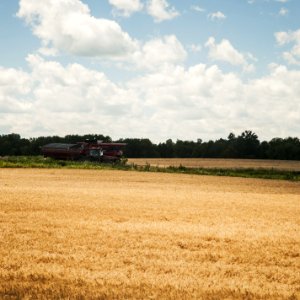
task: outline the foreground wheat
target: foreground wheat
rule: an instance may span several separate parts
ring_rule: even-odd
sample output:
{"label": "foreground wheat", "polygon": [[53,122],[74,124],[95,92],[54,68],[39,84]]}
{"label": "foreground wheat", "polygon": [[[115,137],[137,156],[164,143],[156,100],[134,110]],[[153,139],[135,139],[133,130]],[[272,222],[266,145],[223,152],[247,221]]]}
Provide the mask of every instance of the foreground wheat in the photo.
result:
{"label": "foreground wheat", "polygon": [[49,299],[144,298],[201,299],[255,299],[285,298],[298,299],[300,290],[300,184],[290,182],[232,178],[115,171],[0,169],[0,298]]}

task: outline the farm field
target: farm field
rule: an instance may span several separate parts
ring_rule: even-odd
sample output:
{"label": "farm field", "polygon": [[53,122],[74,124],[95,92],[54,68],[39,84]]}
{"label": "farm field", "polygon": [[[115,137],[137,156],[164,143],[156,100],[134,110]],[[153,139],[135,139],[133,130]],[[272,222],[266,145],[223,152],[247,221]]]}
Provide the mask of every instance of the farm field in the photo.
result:
{"label": "farm field", "polygon": [[133,163],[139,165],[146,165],[147,163],[153,166],[165,167],[172,166],[182,166],[194,168],[218,168],[229,169],[242,168],[265,169],[271,169],[295,171],[300,171],[300,161],[294,161],[272,160],[244,159],[220,159],[198,158],[134,158],[128,159],[128,163]]}
{"label": "farm field", "polygon": [[111,170],[25,169],[0,169],[0,299],[125,299],[300,299],[300,182],[177,174],[130,172]]}

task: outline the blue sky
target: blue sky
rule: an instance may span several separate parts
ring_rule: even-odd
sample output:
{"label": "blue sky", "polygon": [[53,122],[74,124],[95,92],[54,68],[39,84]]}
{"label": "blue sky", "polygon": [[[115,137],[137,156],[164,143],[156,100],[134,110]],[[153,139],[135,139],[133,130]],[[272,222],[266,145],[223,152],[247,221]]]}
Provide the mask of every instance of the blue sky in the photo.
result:
{"label": "blue sky", "polygon": [[262,140],[276,137],[300,136],[300,2],[296,0],[93,0],[19,0],[0,0],[0,134],[15,132],[27,137],[43,135],[82,133],[100,133],[109,135],[116,139],[122,137],[147,137],[156,142],[172,139],[213,139],[227,136],[229,132],[239,133],[246,129],[254,130]]}

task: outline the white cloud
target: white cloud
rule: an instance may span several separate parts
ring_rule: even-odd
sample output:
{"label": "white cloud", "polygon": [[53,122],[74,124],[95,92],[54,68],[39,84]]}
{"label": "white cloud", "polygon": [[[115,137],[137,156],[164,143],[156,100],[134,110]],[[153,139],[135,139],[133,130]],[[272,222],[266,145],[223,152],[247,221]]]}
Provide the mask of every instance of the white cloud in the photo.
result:
{"label": "white cloud", "polygon": [[275,37],[277,41],[277,43],[281,46],[292,41],[293,39],[292,34],[290,34],[286,32],[277,32],[276,34],[275,32]]}
{"label": "white cloud", "polygon": [[140,51],[136,52],[133,57],[134,62],[139,68],[151,70],[157,70],[169,65],[173,65],[182,64],[187,57],[187,53],[184,48],[175,35],[172,35],[161,38],[153,39],[147,42],[142,46]]}
{"label": "white cloud", "polygon": [[228,40],[224,39],[218,44],[216,43],[215,38],[211,37],[210,37],[206,43],[205,45],[209,50],[209,58],[214,61],[221,61],[229,63],[232,65],[237,66],[242,66],[246,72],[251,72],[255,69],[253,65],[248,63],[246,56],[251,60],[255,60],[254,56],[253,55],[249,53],[245,55],[236,50]]}
{"label": "white cloud", "polygon": [[[31,71],[27,73],[11,69],[0,69],[0,110],[3,116],[0,121],[0,127],[10,125],[9,132],[19,132],[28,136],[34,136],[42,134],[64,134],[77,132],[82,133],[99,131],[108,133],[118,129],[118,132],[122,132],[121,127],[126,125],[128,116],[134,116],[135,104],[135,97],[134,92],[120,87],[112,82],[101,72],[90,70],[78,64],[71,64],[65,67],[54,61],[47,61],[36,55],[29,55],[27,59]],[[18,114],[14,113],[18,109]]]}
{"label": "white cloud", "polygon": [[37,55],[29,55],[27,59],[32,71],[30,75],[35,84],[32,92],[36,101],[35,106],[42,111],[49,112],[57,112],[75,113],[84,112],[88,113],[97,110],[104,115],[112,113],[111,108],[118,107],[117,112],[126,109],[125,100],[122,95],[123,91],[110,81],[106,77],[103,73],[87,69],[79,64],[71,64],[65,67],[54,61],[46,61]]}
{"label": "white cloud", "polygon": [[197,52],[201,52],[202,50],[202,46],[198,44],[192,44],[188,46],[188,49],[192,52],[196,53]]}
{"label": "white cloud", "polygon": [[300,71],[290,71],[285,66],[272,65],[268,76],[245,82],[236,74],[223,72],[216,66],[197,65],[187,68],[170,64],[145,75],[134,78],[121,84],[117,84],[109,80],[103,73],[89,69],[78,64],[71,64],[65,67],[54,61],[47,61],[36,55],[30,55],[27,60],[31,70],[27,72],[11,69],[0,68],[0,128],[7,128],[8,132],[16,132],[26,136],[30,136],[78,133],[101,133],[110,135],[114,138],[125,137],[148,137],[155,141],[160,141],[168,138],[193,139],[200,137],[204,139],[224,137],[232,130],[239,131],[249,128],[255,131],[260,137],[267,138],[278,136],[298,135],[300,128],[300,85]]}
{"label": "white cloud", "polygon": [[38,53],[39,53],[45,56],[57,56],[58,54],[58,50],[54,48],[47,47],[47,45],[44,47],[42,47],[38,49]]}
{"label": "white cloud", "polygon": [[297,55],[298,57],[300,56],[299,53],[299,49],[298,47],[297,51],[288,52],[284,52],[282,56],[288,63],[288,64],[293,65],[299,65],[300,67],[300,61],[297,57],[296,59]]}
{"label": "white cloud", "polygon": [[[153,17],[155,22],[161,22],[166,20],[170,20],[178,16],[179,16],[179,12],[175,8],[169,4],[167,0],[148,0],[146,6],[139,0],[109,0],[109,3],[114,6],[113,14],[128,17],[132,14],[136,12],[140,11],[144,8],[149,15]],[[196,10],[201,9],[200,7],[195,7]]]}
{"label": "white cloud", "polygon": [[[117,61],[123,65],[127,65],[152,70],[163,65],[179,63],[183,62],[187,54],[184,48],[174,35],[164,37],[151,40],[144,43],[133,40],[128,34],[124,32],[116,22],[105,19],[97,19],[90,15],[89,8],[78,0],[70,0],[62,2],[47,0],[40,2],[32,0],[21,0],[18,16],[25,19],[27,23],[31,26],[35,35],[41,39],[41,47],[37,52],[45,56],[56,56],[60,51],[73,55],[95,57]],[[155,10],[156,5],[158,8],[156,18],[164,19],[176,15],[174,9],[169,7],[166,1],[156,0],[148,4]],[[111,0],[112,3],[127,12],[131,9],[140,9],[141,2],[131,2],[127,0]],[[159,7],[162,6],[164,13],[159,16]]]}
{"label": "white cloud", "polygon": [[201,13],[206,11],[205,10],[205,9],[197,5],[192,5],[191,8],[193,10]]}
{"label": "white cloud", "polygon": [[275,33],[275,37],[277,41],[278,45],[283,46],[288,44],[293,43],[294,45],[290,51],[284,51],[282,56],[289,64],[296,65],[300,65],[300,29],[296,31],[284,32],[279,32]]}
{"label": "white cloud", "polygon": [[121,15],[127,17],[131,16],[130,15],[143,9],[143,4],[139,1],[141,0],[109,0],[109,2],[113,7],[114,5],[115,10],[113,10],[113,13],[116,15]]}
{"label": "white cloud", "polygon": [[208,15],[208,19],[209,18],[213,21],[218,20],[222,20],[226,19],[226,17],[222,12],[218,11],[218,12],[211,13]]}
{"label": "white cloud", "polygon": [[174,7],[170,6],[167,0],[149,0],[148,2],[147,9],[148,13],[154,18],[155,22],[161,22],[166,20],[170,20],[180,15],[179,14],[179,13]]}
{"label": "white cloud", "polygon": [[137,48],[136,42],[125,32],[121,28],[116,22],[105,19],[99,19],[92,16],[88,7],[79,0],[57,1],[45,0],[41,1],[29,0],[20,0],[20,7],[17,16],[24,19],[32,28],[33,32],[42,42],[43,46],[42,51],[46,54],[46,48],[54,49],[75,55],[99,57],[123,57]]}
{"label": "white cloud", "polygon": [[31,86],[31,79],[30,75],[22,71],[11,68],[7,69],[0,67],[0,114],[2,117],[4,113],[20,113],[28,111],[32,105],[27,101]]}
{"label": "white cloud", "polygon": [[279,12],[280,17],[281,16],[285,16],[288,15],[289,12],[290,11],[285,8],[281,8]]}

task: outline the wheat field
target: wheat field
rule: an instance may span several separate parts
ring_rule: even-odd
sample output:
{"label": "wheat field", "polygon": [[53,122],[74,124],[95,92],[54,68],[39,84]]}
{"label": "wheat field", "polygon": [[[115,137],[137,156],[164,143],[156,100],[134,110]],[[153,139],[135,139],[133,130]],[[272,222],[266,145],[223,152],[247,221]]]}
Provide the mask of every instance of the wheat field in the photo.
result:
{"label": "wheat field", "polygon": [[0,169],[0,299],[300,299],[300,183],[298,182],[175,174],[131,172],[121,171],[77,170]]}
{"label": "wheat field", "polygon": [[247,168],[260,169],[272,169],[281,170],[296,171],[300,171],[300,161],[276,160],[247,159],[230,159],[190,158],[130,158],[127,162],[132,163],[139,165],[144,165],[149,164],[153,166],[165,167],[172,166],[179,166],[181,165],[186,167],[201,168],[218,168],[243,169]]}

